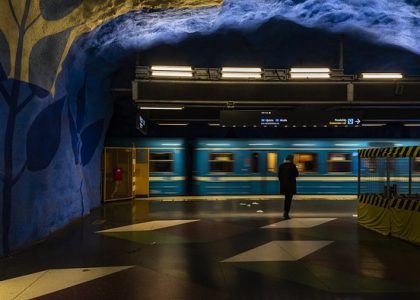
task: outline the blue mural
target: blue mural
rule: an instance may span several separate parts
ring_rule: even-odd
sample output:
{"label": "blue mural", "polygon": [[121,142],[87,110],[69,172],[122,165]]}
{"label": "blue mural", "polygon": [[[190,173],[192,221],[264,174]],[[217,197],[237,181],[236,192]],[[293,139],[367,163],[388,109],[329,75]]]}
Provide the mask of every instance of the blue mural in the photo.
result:
{"label": "blue mural", "polygon": [[[100,203],[100,161],[104,135],[112,113],[112,103],[109,97],[108,77],[131,54],[162,43],[176,43],[193,34],[207,35],[227,29],[252,30],[272,19],[288,20],[303,26],[318,28],[330,32],[343,33],[367,39],[372,42],[393,45],[420,54],[420,1],[396,0],[349,1],[333,0],[226,0],[221,7],[190,9],[151,10],[133,11],[107,22],[94,30],[81,36],[73,45],[61,67],[61,72],[57,75],[70,31],[67,27],[39,40],[32,48],[27,69],[29,83],[19,79],[23,68],[22,54],[23,38],[26,31],[37,19],[29,23],[30,1],[26,1],[19,27],[15,61],[11,61],[10,49],[4,33],[0,31],[0,142],[0,211],[1,235],[0,256],[32,241],[37,240],[62,227],[70,221],[86,214]],[[41,15],[46,20],[57,20],[71,14],[83,1],[40,1]]]}

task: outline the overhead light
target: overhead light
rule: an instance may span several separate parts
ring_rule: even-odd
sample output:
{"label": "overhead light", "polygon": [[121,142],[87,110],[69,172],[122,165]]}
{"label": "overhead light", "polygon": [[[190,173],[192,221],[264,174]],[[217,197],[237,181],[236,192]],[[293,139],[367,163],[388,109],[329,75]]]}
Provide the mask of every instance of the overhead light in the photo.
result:
{"label": "overhead light", "polygon": [[258,143],[254,144],[247,144],[250,146],[271,146],[274,144],[266,143]]}
{"label": "overhead light", "polygon": [[163,143],[162,146],[179,146],[182,144],[178,143]]}
{"label": "overhead light", "polygon": [[151,68],[153,77],[192,77],[193,75],[192,68],[189,66],[152,66]]}
{"label": "overhead light", "polygon": [[260,68],[249,68],[229,67],[223,67],[222,70],[222,78],[244,78],[261,79],[262,77],[262,69]]}
{"label": "overhead light", "polygon": [[328,79],[332,76],[330,75],[331,71],[329,68],[291,68],[290,71],[290,78],[293,79]]}
{"label": "overhead light", "polygon": [[333,144],[336,146],[345,146],[343,147],[350,146],[360,146],[360,144],[356,144],[348,143],[343,144],[339,143],[340,144]]}
{"label": "overhead light", "polygon": [[209,126],[213,126],[216,127],[220,126],[220,123],[208,123]]}
{"label": "overhead light", "polygon": [[404,76],[400,73],[362,73],[362,79],[402,79],[403,77]]}
{"label": "overhead light", "polygon": [[328,68],[291,68],[290,71],[290,73],[329,73],[332,71]]}
{"label": "overhead light", "polygon": [[187,126],[190,124],[188,123],[158,123],[158,125],[163,126]]}
{"label": "overhead light", "polygon": [[145,105],[143,106],[139,106],[140,109],[145,110],[182,110],[185,108],[182,106],[159,106],[149,105]]}
{"label": "overhead light", "polygon": [[410,127],[420,127],[420,125],[418,122],[417,124],[413,123],[406,123],[402,125],[405,125],[403,126]]}
{"label": "overhead light", "polygon": [[292,146],[303,146],[301,147],[308,146],[314,146],[317,144],[292,144]]}
{"label": "overhead light", "polygon": [[387,124],[385,123],[369,123],[367,124],[363,124],[360,126],[365,127],[379,127],[384,126]]}
{"label": "overhead light", "polygon": [[192,71],[192,67],[188,66],[152,66],[151,69],[153,71],[175,71],[186,72],[190,72]]}
{"label": "overhead light", "polygon": [[226,143],[209,143],[205,145],[209,146],[230,146],[230,144]]}

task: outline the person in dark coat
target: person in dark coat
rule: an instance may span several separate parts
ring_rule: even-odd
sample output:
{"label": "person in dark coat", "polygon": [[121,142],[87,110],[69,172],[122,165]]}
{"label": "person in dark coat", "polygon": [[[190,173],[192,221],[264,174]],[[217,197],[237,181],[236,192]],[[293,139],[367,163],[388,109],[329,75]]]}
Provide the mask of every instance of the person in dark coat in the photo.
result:
{"label": "person in dark coat", "polygon": [[284,210],[283,217],[286,219],[290,219],[289,215],[292,199],[294,194],[296,194],[296,179],[299,175],[299,173],[296,166],[293,162],[293,155],[288,155],[278,169],[278,176],[280,184],[280,194],[285,195]]}

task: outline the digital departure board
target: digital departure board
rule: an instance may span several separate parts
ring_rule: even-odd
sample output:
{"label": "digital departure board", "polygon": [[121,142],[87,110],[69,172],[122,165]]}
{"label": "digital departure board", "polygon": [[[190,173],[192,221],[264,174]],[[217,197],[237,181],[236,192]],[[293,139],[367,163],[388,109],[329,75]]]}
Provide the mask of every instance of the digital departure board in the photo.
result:
{"label": "digital departure board", "polygon": [[249,126],[256,127],[326,127],[357,127],[361,126],[362,122],[361,116],[351,113],[339,112],[341,113],[331,112],[301,111],[284,112],[275,110],[259,111],[231,110],[220,111],[220,123],[222,126],[233,127]]}

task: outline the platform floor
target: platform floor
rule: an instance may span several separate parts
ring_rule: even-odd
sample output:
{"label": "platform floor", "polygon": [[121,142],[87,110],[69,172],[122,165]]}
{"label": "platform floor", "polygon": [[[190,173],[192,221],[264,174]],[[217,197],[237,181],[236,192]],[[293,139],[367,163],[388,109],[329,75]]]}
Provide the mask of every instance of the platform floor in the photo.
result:
{"label": "platform floor", "polygon": [[382,236],[357,225],[354,201],[294,201],[290,220],[284,220],[281,216],[282,201],[259,201],[255,199],[243,199],[238,201],[163,202],[137,201],[106,204],[81,221],[75,222],[46,240],[0,260],[0,299],[28,299],[38,297],[45,299],[388,299],[420,299],[420,247],[392,238]]}

